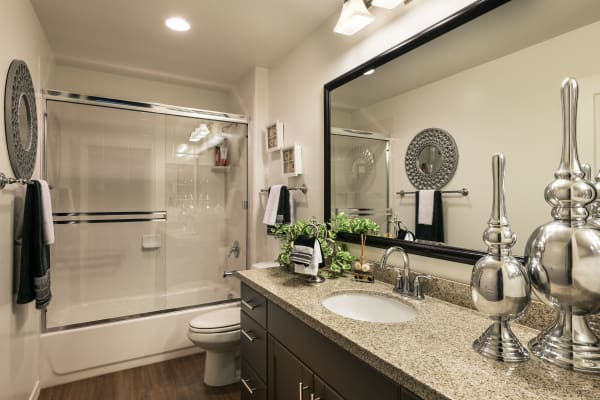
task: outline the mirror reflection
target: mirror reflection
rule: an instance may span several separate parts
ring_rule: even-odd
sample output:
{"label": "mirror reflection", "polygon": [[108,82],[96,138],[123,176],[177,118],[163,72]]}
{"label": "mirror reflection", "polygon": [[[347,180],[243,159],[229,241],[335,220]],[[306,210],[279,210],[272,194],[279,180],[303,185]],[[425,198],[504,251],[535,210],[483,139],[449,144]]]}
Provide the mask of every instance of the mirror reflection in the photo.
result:
{"label": "mirror reflection", "polygon": [[19,137],[21,145],[25,151],[29,150],[31,143],[31,117],[29,107],[26,96],[22,95],[19,100],[18,113],[18,119]]}
{"label": "mirror reflection", "polygon": [[442,155],[440,150],[437,146],[430,145],[423,148],[419,154],[416,161],[416,166],[420,172],[426,175],[430,176],[436,173],[440,169],[442,162]]}
{"label": "mirror reflection", "polygon": [[[358,78],[331,91],[331,213],[345,209],[360,209],[375,216],[384,233],[394,238],[400,222],[413,232],[418,228],[417,196],[400,196],[399,193],[417,190],[407,175],[408,167],[405,163],[408,145],[420,131],[434,126],[451,133],[461,154],[455,174],[442,189],[459,193],[442,193],[441,208],[445,245],[485,251],[481,236],[490,214],[492,194],[491,155],[497,151],[506,155],[506,196],[508,216],[518,240],[513,250],[516,255],[521,255],[527,239],[534,228],[550,220],[550,207],[544,202],[544,191],[560,161],[562,125],[560,102],[560,84],[566,76],[577,78],[580,88],[578,123],[579,158],[592,166],[592,177],[600,167],[600,153],[594,145],[600,138],[600,54],[597,50],[597,39],[600,35],[600,1],[580,0],[575,8],[568,2],[532,0],[524,2],[510,2],[448,33],[377,68],[374,74]],[[348,184],[356,175],[351,168],[343,169],[351,160],[349,149],[359,146],[359,142],[376,142],[368,137],[346,136],[343,143],[337,139],[343,130],[370,133],[389,146],[389,162],[380,164],[374,151],[375,178],[359,187]],[[423,177],[431,177],[441,168],[443,161],[435,145],[422,148],[411,165],[418,169]],[[469,188],[469,196],[461,196],[460,188]]]}

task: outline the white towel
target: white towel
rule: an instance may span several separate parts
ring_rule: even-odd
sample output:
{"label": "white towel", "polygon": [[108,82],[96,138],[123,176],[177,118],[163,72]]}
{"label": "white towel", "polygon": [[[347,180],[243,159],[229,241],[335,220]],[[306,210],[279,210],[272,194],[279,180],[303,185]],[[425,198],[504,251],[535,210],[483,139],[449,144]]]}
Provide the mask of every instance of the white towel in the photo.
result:
{"label": "white towel", "polygon": [[419,190],[419,202],[418,223],[424,225],[432,225],[433,221],[433,216],[434,196],[435,190]]}
{"label": "white towel", "polygon": [[45,245],[49,245],[54,244],[55,240],[52,209],[51,197],[48,183],[44,180],[39,180],[41,191],[42,214],[43,220],[43,227],[42,231],[43,235],[43,241]]}
{"label": "white towel", "polygon": [[280,192],[283,185],[274,185],[270,187],[269,194],[264,214],[263,223],[267,225],[275,225],[276,223],[277,214],[279,203]]}
{"label": "white towel", "polygon": [[295,264],[294,271],[300,274],[317,276],[319,265],[323,260],[322,258],[321,247],[319,241],[315,239],[312,262],[306,266],[302,264]]}

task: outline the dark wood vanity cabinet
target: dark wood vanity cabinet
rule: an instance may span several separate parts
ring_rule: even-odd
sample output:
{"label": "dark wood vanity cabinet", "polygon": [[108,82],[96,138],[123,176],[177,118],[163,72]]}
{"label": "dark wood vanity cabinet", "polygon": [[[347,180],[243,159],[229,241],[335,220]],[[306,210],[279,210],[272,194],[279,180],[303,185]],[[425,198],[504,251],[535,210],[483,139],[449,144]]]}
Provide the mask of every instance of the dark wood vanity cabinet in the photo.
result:
{"label": "dark wood vanity cabinet", "polygon": [[277,305],[269,301],[243,283],[242,288],[241,340],[242,376],[242,400],[367,400],[371,399],[384,400],[420,400],[419,398],[399,386],[354,355],[322,335]]}
{"label": "dark wood vanity cabinet", "polygon": [[280,343],[271,336],[269,339],[269,357],[268,398],[273,399],[323,400],[343,400],[343,398],[330,387],[319,377],[311,370],[299,360]]}

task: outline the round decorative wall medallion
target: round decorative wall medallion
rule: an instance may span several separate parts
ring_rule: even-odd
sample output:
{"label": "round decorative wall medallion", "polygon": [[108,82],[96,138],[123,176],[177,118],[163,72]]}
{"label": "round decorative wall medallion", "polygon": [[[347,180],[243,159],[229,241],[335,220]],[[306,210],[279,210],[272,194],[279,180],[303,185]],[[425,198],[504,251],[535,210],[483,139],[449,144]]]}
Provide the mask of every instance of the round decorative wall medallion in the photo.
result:
{"label": "round decorative wall medallion", "polygon": [[37,151],[38,127],[35,92],[31,76],[27,65],[22,60],[13,60],[9,68],[6,81],[4,105],[5,131],[9,158],[15,177],[19,179],[31,179],[35,166]]}
{"label": "round decorative wall medallion", "polygon": [[405,168],[408,178],[415,188],[420,190],[427,189],[439,189],[445,186],[453,176],[456,170],[459,156],[458,149],[454,140],[448,132],[438,128],[428,128],[418,133],[413,139],[408,146],[405,158]]}

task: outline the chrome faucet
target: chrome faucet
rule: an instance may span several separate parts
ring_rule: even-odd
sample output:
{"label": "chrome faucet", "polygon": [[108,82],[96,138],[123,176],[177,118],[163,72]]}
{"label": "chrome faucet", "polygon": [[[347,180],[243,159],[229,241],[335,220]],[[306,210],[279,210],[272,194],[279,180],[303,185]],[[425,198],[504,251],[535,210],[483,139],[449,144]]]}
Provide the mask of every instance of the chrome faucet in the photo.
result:
{"label": "chrome faucet", "polygon": [[398,293],[404,296],[421,300],[424,299],[420,281],[422,279],[432,279],[431,275],[417,275],[411,285],[410,270],[408,254],[406,252],[402,247],[394,246],[387,249],[381,259],[380,264],[380,269],[385,271],[386,267],[387,261],[391,254],[395,252],[400,252],[403,262],[403,271],[402,275],[399,268],[393,268],[396,272],[396,282],[394,286],[393,291]]}

